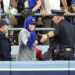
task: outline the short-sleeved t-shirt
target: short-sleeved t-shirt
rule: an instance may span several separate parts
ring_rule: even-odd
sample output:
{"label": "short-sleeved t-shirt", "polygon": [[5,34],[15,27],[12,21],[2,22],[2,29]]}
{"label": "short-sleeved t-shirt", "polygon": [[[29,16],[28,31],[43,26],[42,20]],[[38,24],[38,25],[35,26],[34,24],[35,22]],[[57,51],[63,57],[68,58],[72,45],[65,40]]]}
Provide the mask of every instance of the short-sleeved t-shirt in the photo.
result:
{"label": "short-sleeved t-shirt", "polygon": [[[33,9],[35,7],[38,0],[26,0],[24,4],[26,8]],[[33,13],[39,13],[39,9],[38,9]]]}
{"label": "short-sleeved t-shirt", "polygon": [[48,14],[52,13],[51,12],[51,9],[55,9],[60,10],[60,0],[43,0],[44,2],[44,6],[47,13]]}
{"label": "short-sleeved t-shirt", "polygon": [[55,27],[54,36],[55,34],[54,38],[56,42],[55,45],[57,46],[58,43],[59,47],[60,48],[73,48],[74,44],[74,32],[73,25],[66,21],[67,20],[63,20]]}

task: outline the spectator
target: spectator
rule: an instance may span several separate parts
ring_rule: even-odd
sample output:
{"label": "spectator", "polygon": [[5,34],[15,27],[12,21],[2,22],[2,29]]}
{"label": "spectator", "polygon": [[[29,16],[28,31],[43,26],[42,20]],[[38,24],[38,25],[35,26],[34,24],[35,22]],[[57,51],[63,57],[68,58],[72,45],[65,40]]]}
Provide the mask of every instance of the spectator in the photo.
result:
{"label": "spectator", "polygon": [[[33,11],[32,12],[36,13],[40,13],[41,0],[30,0],[26,1],[25,5],[27,9],[27,5],[29,9]],[[38,19],[37,16],[36,18],[35,16],[37,22]]]}
{"label": "spectator", "polygon": [[35,13],[39,13],[41,11],[39,9],[41,5],[41,0],[29,0],[25,2],[25,7],[27,8],[28,7],[30,9]]}
{"label": "spectator", "polygon": [[0,0],[0,14],[3,13],[2,4],[2,0]]}
{"label": "spectator", "polygon": [[18,60],[21,61],[34,61],[36,58],[36,54],[35,45],[37,44],[36,37],[35,29],[36,21],[34,17],[29,16],[29,18],[28,16],[25,20],[24,26],[24,30],[23,28],[19,34],[19,51]]}
{"label": "spectator", "polygon": [[[71,7],[70,5],[69,10],[71,13],[75,13],[75,0],[72,0],[71,3]],[[69,19],[67,16],[66,19],[74,25],[75,25],[75,20],[74,16],[70,16]]]}
{"label": "spectator", "polygon": [[[66,18],[69,22],[73,24],[74,30],[74,45],[75,43],[75,16],[70,17],[72,16],[69,17],[68,19],[68,17]],[[72,0],[71,2],[71,6],[70,6],[69,10],[71,13],[75,13],[75,0]]]}
{"label": "spectator", "polygon": [[[55,0],[51,0],[53,1],[49,0],[49,1],[44,0],[40,0],[42,1],[41,4],[42,2],[41,11],[42,12],[44,16],[49,13],[51,13],[51,9],[57,9],[57,10],[61,9],[60,6],[60,0],[57,0],[55,3]],[[64,7],[64,11],[67,13],[65,14],[69,14],[69,12],[67,8],[67,4],[66,0],[61,0],[62,3]],[[57,2],[57,3],[56,4],[56,2]],[[44,7],[45,7],[45,8],[44,9]]]}
{"label": "spectator", "polygon": [[72,0],[71,3],[70,12],[75,13],[75,0]]}
{"label": "spectator", "polygon": [[41,13],[45,16],[47,17],[44,17],[42,21],[43,21],[44,28],[45,27],[51,27],[51,20],[50,22],[51,17],[45,15],[50,14],[51,14],[51,9],[56,9],[60,10],[61,9],[60,6],[60,1],[61,1],[64,7],[64,12],[65,10],[66,14],[69,14],[69,12],[67,8],[67,4],[66,0],[56,0],[56,3],[55,0],[42,0],[41,4],[42,2],[41,9]]}
{"label": "spectator", "polygon": [[11,48],[9,39],[5,36],[6,32],[8,32],[8,25],[6,21],[2,20],[0,20],[0,61],[8,61],[9,60],[10,62],[11,58]]}
{"label": "spectator", "polygon": [[18,0],[10,0],[11,6],[13,8],[17,8],[18,4]]}
{"label": "spectator", "polygon": [[24,8],[24,4],[25,0],[18,0],[18,12],[20,13]]}
{"label": "spectator", "polygon": [[4,13],[8,13],[10,8],[10,0],[3,0],[3,1]]}
{"label": "spectator", "polygon": [[[24,1],[24,6],[27,10],[28,7],[31,11],[31,12],[38,13],[41,11],[39,9],[41,5],[41,1],[39,0],[29,0],[23,1],[25,0],[19,0],[19,3],[23,4]],[[22,27],[24,26],[22,26],[23,24],[22,25],[23,21],[23,17],[18,17],[18,25]],[[21,12],[23,10],[21,9],[18,11]],[[36,19],[37,21],[37,17],[35,17]],[[22,4],[21,6],[23,7]],[[25,9],[24,8],[24,10],[25,10]],[[26,17],[25,16],[25,18],[26,18]]]}

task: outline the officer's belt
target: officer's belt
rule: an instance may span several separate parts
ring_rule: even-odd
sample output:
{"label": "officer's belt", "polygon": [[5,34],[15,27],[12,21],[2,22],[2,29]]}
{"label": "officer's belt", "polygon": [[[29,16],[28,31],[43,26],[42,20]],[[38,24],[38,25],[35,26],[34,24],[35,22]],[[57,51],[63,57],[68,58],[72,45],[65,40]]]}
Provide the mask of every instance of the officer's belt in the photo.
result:
{"label": "officer's belt", "polygon": [[66,51],[72,51],[72,48],[64,48],[61,50]]}
{"label": "officer's belt", "polygon": [[57,49],[54,49],[54,53],[55,51],[57,54],[57,51],[59,53],[60,52],[68,51],[67,52],[73,51],[72,48],[61,48],[63,49],[59,49],[59,52],[58,51]]}

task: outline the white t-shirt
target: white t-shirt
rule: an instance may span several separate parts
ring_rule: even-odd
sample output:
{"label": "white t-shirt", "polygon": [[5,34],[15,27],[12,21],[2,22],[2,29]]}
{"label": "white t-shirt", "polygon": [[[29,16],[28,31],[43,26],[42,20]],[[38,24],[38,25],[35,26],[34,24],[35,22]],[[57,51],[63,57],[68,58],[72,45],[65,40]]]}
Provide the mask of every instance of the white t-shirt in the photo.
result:
{"label": "white t-shirt", "polygon": [[24,3],[25,8],[28,8],[29,7],[28,2],[28,0],[26,0]]}
{"label": "white t-shirt", "polygon": [[7,13],[8,13],[10,6],[10,0],[3,0],[4,12]]}
{"label": "white t-shirt", "polygon": [[47,13],[47,14],[51,14],[51,9],[55,9],[60,10],[61,9],[60,6],[60,0],[44,0],[44,6]]}

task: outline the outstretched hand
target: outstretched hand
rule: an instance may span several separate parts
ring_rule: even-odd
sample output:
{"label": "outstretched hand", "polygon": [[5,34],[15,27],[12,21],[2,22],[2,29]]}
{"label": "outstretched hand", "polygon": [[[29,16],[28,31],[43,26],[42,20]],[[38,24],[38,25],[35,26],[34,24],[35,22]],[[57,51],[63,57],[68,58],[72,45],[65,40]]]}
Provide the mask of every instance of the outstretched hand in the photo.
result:
{"label": "outstretched hand", "polygon": [[41,43],[45,42],[47,39],[47,34],[43,34],[42,36],[41,34],[42,38],[40,40]]}

